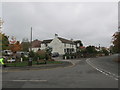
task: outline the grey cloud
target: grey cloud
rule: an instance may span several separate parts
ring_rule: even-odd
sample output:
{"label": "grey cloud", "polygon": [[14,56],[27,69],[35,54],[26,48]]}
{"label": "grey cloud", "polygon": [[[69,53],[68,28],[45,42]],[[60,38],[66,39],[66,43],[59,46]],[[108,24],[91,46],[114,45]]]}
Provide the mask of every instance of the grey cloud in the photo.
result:
{"label": "grey cloud", "polygon": [[68,39],[70,39],[72,38],[76,40],[77,39],[81,39],[85,45],[93,44],[94,45],[98,45],[100,44],[104,46],[109,46],[110,44],[112,34],[116,31],[117,31],[117,7],[117,3],[67,3],[63,2],[65,3],[3,3],[3,18],[5,22],[4,25],[4,32],[11,36],[12,35],[16,36],[17,39],[20,40],[25,37],[30,37],[30,28],[32,25],[33,29],[33,39],[35,39],[37,38],[41,40],[51,38],[53,38],[55,33],[58,33],[59,36],[64,37]]}

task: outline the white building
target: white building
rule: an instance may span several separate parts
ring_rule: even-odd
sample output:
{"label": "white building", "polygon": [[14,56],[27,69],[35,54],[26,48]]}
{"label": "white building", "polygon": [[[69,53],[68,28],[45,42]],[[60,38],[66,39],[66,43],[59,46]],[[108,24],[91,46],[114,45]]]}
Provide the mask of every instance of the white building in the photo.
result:
{"label": "white building", "polygon": [[72,40],[69,40],[59,37],[56,35],[54,39],[47,40],[43,40],[43,42],[41,44],[41,50],[43,50],[47,48],[48,46],[52,48],[52,53],[57,52],[61,55],[65,54],[66,53],[72,53],[76,52],[76,46]]}
{"label": "white building", "polygon": [[[37,40],[32,41],[32,49],[31,47],[32,51],[36,52],[40,49],[41,45],[41,41],[36,39]],[[30,49],[29,48],[29,50],[30,50]]]}

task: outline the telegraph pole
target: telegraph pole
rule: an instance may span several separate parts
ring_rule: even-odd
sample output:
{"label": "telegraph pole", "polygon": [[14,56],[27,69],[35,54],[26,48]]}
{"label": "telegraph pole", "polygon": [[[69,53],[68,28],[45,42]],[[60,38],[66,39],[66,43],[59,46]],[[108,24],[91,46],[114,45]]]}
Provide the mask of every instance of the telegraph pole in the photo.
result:
{"label": "telegraph pole", "polygon": [[29,57],[28,66],[32,66],[32,58],[31,54],[32,48],[32,28],[31,26],[31,30],[30,41],[30,48]]}
{"label": "telegraph pole", "polygon": [[31,32],[30,43],[31,44],[30,47],[30,51],[32,51],[32,26],[31,28]]}

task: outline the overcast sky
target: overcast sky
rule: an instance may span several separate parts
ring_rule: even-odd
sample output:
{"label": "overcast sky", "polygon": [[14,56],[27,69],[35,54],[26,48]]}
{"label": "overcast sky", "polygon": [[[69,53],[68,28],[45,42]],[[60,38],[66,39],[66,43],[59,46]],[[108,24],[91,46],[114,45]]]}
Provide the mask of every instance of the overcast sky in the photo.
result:
{"label": "overcast sky", "polygon": [[98,3],[92,2],[79,3],[65,2],[56,2],[58,3],[52,2],[47,2],[41,3],[43,2],[38,2],[34,3],[30,2],[24,3],[26,2],[19,3],[21,2],[17,3],[9,2],[11,3],[2,3],[2,12],[4,23],[4,27],[3,29],[6,34],[10,36],[15,36],[18,40],[22,41],[22,38],[30,38],[30,31],[31,25],[33,28],[33,39],[37,39],[41,40],[54,38],[54,34],[57,33],[59,37],[64,37],[62,38],[77,40],[81,40],[85,46],[89,45],[93,45],[98,46],[99,44],[102,46],[106,46],[104,47],[110,46],[111,42],[112,36],[118,29],[117,25],[118,23],[118,3],[112,2],[96,2]]}

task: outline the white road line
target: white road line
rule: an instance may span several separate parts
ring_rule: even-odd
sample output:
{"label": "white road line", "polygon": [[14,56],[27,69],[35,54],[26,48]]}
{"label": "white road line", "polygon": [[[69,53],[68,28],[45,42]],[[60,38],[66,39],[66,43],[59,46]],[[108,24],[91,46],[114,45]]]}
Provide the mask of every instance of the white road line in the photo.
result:
{"label": "white road line", "polygon": [[85,60],[87,61],[86,62],[95,69],[104,74],[110,77],[112,77],[116,80],[118,80],[119,76],[116,75],[108,71],[104,70],[100,68],[98,68],[90,62],[90,58]]}
{"label": "white road line", "polygon": [[9,81],[20,82],[28,82],[26,81],[33,82],[47,82],[47,80],[11,80]]}

